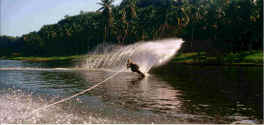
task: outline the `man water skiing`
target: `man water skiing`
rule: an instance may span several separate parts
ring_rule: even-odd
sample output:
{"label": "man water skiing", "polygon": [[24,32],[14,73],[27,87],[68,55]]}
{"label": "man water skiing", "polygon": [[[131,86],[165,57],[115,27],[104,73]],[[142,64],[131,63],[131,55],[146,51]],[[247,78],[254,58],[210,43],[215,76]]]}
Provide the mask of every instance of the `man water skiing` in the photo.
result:
{"label": "man water skiing", "polygon": [[145,77],[145,74],[143,73],[139,70],[139,66],[135,63],[134,63],[129,59],[128,58],[127,64],[127,68],[130,68],[132,72],[135,72],[139,74],[143,77]]}

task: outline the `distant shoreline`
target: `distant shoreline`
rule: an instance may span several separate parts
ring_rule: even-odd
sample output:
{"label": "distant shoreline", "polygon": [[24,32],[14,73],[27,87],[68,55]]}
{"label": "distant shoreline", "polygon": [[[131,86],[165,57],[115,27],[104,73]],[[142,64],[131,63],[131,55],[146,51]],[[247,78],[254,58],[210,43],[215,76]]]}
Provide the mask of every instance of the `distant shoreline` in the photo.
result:
{"label": "distant shoreline", "polygon": [[[205,53],[201,53],[199,56],[197,52],[185,53],[180,53],[173,58],[169,63],[172,64],[177,64],[194,65],[209,66],[213,65],[218,66],[218,65],[225,66],[263,66],[263,52],[261,51],[254,51],[252,52],[242,52],[238,54],[227,54],[226,56],[222,57],[210,56],[209,58]],[[0,57],[0,60],[17,60],[35,62],[55,61],[77,60],[86,59],[84,58],[89,58],[88,55],[75,55],[71,56],[61,56],[41,57],[32,56],[26,57],[15,57],[17,56],[9,57]]]}
{"label": "distant shoreline", "polygon": [[71,60],[84,58],[86,56],[80,55],[76,55],[74,56],[59,56],[43,57],[38,57],[34,56],[24,57],[0,57],[0,61],[1,59],[8,60],[16,60],[25,61],[38,62],[53,61],[58,61]]}
{"label": "distant shoreline", "polygon": [[206,64],[198,63],[187,63],[177,62],[173,62],[169,64],[177,64],[188,65],[203,66],[235,66],[246,67],[250,67],[248,66],[252,67],[250,66],[255,67],[263,67],[264,65],[262,64],[247,63],[231,63],[227,64],[229,63],[224,64],[226,63],[222,64],[218,64],[214,63],[216,64],[210,63],[204,63]]}
{"label": "distant shoreline", "polygon": [[235,53],[237,54],[230,53],[223,56],[222,54],[220,55],[208,55],[204,52],[201,52],[199,55],[197,52],[183,53],[179,54],[174,58],[170,62],[170,63],[174,63],[190,65],[214,65],[233,66],[263,66],[263,51],[243,51],[245,52]]}

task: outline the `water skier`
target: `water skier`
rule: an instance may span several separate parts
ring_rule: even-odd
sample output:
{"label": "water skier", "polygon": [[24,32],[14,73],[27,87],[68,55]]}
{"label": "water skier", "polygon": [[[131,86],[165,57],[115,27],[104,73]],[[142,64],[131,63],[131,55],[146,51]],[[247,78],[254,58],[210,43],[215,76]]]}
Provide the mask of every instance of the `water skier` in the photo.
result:
{"label": "water skier", "polygon": [[145,77],[145,74],[143,73],[139,70],[139,66],[135,63],[134,63],[129,59],[128,58],[127,64],[127,68],[130,68],[132,72],[136,72],[137,73],[143,77]]}

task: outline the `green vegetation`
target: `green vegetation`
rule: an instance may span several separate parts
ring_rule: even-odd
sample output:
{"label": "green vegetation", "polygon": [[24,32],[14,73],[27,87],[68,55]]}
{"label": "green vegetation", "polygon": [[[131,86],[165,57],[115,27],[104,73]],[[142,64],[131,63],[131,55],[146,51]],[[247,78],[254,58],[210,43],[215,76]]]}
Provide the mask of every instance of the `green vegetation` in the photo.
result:
{"label": "green vegetation", "polygon": [[[235,53],[230,53],[219,59],[219,57],[215,56],[209,56],[211,55],[205,52],[201,52],[199,55],[197,52],[181,53],[177,54],[170,62],[171,63],[177,63],[190,64],[217,65],[248,65],[259,66],[263,66],[263,51],[243,51],[245,52]],[[32,56],[26,57],[15,57],[17,56],[11,57],[2,57],[2,59],[17,60],[30,61],[34,62],[51,61],[56,61],[75,60],[79,60],[87,58],[93,58],[92,56],[84,55],[76,55],[72,56],[61,56],[41,57],[36,57]],[[93,55],[96,56],[101,56],[99,55]]]}
{"label": "green vegetation", "polygon": [[201,52],[200,55],[196,52],[184,53],[179,54],[171,61],[174,63],[194,64],[204,64],[209,65],[207,64],[222,65],[258,65],[262,66],[263,64],[263,51],[243,51],[245,52],[235,53],[237,54],[231,53],[229,53],[222,57],[213,56],[209,56],[208,53],[204,52]]}
{"label": "green vegetation", "polygon": [[2,57],[3,59],[16,60],[30,61],[35,62],[51,61],[58,61],[69,60],[80,59],[88,57],[84,55],[76,55],[74,56],[60,56],[44,57],[35,57],[31,56],[25,57]]}
{"label": "green vegetation", "polygon": [[198,53],[199,61],[204,58],[203,54],[206,54],[206,61],[213,61],[215,60],[227,62],[237,62],[235,61],[251,62],[258,58],[256,63],[260,62],[260,56],[256,55],[247,56],[240,58],[241,54],[245,51],[258,51],[263,49],[263,13],[262,8],[263,4],[263,0],[176,0],[123,0],[119,6],[113,6],[113,0],[101,0],[98,4],[102,7],[95,12],[85,12],[81,11],[79,15],[73,16],[67,16],[56,24],[49,25],[45,25],[38,31],[31,32],[20,37],[0,36],[0,56],[11,57],[17,59],[24,57],[29,59],[33,57],[43,57],[43,61],[47,57],[53,57],[55,58],[63,56],[82,55],[92,50],[98,45],[103,43],[116,44],[130,44],[138,41],[147,40],[154,40],[168,38],[178,37],[182,38],[186,41],[183,46],[181,52],[188,53]]}

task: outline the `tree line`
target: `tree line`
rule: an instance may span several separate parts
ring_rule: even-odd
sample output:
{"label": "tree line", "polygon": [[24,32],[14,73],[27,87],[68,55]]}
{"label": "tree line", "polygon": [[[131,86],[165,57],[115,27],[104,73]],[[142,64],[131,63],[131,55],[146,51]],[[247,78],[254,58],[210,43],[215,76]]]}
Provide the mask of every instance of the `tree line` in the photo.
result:
{"label": "tree line", "polygon": [[62,56],[84,54],[91,50],[101,43],[124,44],[130,44],[138,41],[153,40],[175,37],[183,38],[186,42],[184,48],[188,51],[206,51],[211,49],[223,52],[235,52],[253,50],[261,50],[263,47],[263,0],[123,0],[120,5],[114,6],[113,4],[114,0],[101,0],[97,3],[102,7],[94,12],[87,12],[81,11],[79,15],[73,16],[67,16],[56,24],[48,25],[44,25],[40,30],[25,34],[20,37],[4,36],[0,36],[0,56]]}

